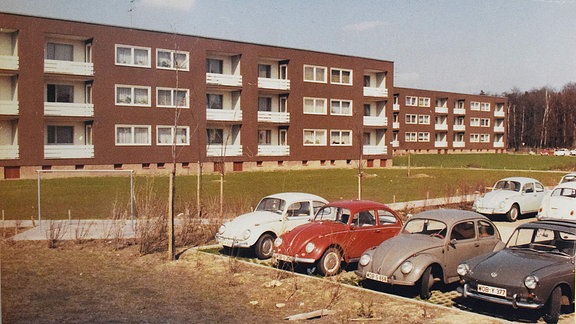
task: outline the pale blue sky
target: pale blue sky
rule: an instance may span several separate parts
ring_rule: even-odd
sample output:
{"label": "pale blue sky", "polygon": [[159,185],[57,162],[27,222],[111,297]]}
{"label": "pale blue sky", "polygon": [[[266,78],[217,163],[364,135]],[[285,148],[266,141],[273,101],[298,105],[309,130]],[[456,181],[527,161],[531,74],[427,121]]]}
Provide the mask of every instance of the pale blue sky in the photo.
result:
{"label": "pale blue sky", "polygon": [[515,88],[526,90],[548,86],[560,91],[565,84],[576,81],[576,0],[306,0],[50,0],[0,0],[0,11],[14,13],[163,31],[254,43],[381,59],[395,62],[395,86],[469,93],[477,93],[481,90],[494,94],[500,94]]}

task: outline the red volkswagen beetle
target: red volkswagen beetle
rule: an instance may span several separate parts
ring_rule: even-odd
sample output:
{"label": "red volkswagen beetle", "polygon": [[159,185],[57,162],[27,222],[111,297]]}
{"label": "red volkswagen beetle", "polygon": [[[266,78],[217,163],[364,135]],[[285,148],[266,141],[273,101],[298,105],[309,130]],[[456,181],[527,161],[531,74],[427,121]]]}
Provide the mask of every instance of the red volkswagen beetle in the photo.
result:
{"label": "red volkswagen beetle", "polygon": [[301,225],[277,238],[274,243],[274,249],[273,260],[279,264],[289,263],[295,265],[305,265],[325,276],[335,275],[341,270],[342,262],[349,263],[358,261],[363,252],[370,247],[377,246],[383,241],[397,235],[401,230],[402,222],[397,213],[382,203],[364,200],[343,200],[329,203],[320,209],[311,222]]}

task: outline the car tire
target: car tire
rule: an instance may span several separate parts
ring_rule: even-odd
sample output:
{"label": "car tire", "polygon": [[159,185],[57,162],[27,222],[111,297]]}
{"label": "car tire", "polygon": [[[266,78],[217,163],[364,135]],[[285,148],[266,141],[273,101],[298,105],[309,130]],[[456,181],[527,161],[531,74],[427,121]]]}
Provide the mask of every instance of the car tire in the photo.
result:
{"label": "car tire", "polygon": [[419,289],[420,287],[419,295],[422,300],[426,300],[430,298],[432,294],[431,289],[434,283],[434,278],[432,272],[432,267],[428,266],[423,273],[421,278],[420,280],[420,284]]}
{"label": "car tire", "polygon": [[513,204],[509,211],[506,213],[506,217],[509,222],[515,222],[520,214],[519,206],[517,204]]}
{"label": "car tire", "polygon": [[267,259],[272,257],[273,253],[273,248],[274,236],[268,233],[265,233],[259,238],[255,245],[255,253],[258,259]]}
{"label": "car tire", "polygon": [[322,275],[327,276],[332,276],[336,274],[340,271],[341,267],[341,253],[339,249],[332,247],[328,248],[318,262],[318,270]]}
{"label": "car tire", "polygon": [[561,311],[562,290],[558,285],[552,292],[548,300],[545,311],[546,312],[543,317],[546,323],[556,323],[558,322]]}

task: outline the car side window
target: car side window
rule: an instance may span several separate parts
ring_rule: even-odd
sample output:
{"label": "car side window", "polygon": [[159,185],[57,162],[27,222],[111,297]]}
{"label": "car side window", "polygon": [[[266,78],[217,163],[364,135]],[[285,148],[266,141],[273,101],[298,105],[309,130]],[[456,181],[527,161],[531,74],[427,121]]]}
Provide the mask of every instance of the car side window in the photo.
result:
{"label": "car side window", "polygon": [[352,224],[360,227],[373,226],[376,224],[375,220],[374,211],[370,210],[365,210],[355,214],[353,220]]}
{"label": "car side window", "polygon": [[544,187],[541,183],[537,183],[535,184],[536,190],[536,192],[544,192]]}
{"label": "car side window", "polygon": [[380,224],[393,224],[397,223],[397,218],[390,212],[386,210],[378,210],[378,215],[380,222]]}
{"label": "car side window", "polygon": [[481,221],[478,222],[478,230],[479,236],[480,238],[489,237],[493,237],[495,233],[495,230],[493,226],[489,223],[481,220]]}
{"label": "car side window", "polygon": [[312,202],[313,206],[312,205],[313,209],[313,214],[315,215],[317,212],[325,203],[320,201],[314,201]]}
{"label": "car side window", "polygon": [[528,183],[524,185],[523,192],[528,193],[533,193],[534,191],[534,184],[532,183]]}
{"label": "car side window", "polygon": [[310,214],[310,203],[306,201],[304,202],[298,202],[291,204],[288,208],[288,216],[309,216]]}
{"label": "car side window", "polygon": [[456,224],[453,228],[450,237],[451,241],[452,240],[454,239],[458,241],[460,240],[473,239],[475,236],[475,231],[474,222],[472,221],[466,221]]}

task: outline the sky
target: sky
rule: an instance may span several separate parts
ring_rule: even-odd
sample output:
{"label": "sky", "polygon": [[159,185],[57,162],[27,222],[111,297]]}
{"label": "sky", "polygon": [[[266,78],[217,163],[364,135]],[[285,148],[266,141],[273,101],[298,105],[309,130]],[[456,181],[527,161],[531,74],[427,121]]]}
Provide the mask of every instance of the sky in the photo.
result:
{"label": "sky", "polygon": [[184,34],[229,40],[394,61],[394,85],[403,87],[476,94],[481,91],[497,95],[517,89],[523,91],[546,87],[560,91],[567,83],[576,82],[576,0],[139,0],[0,0],[0,11],[4,12]]}

